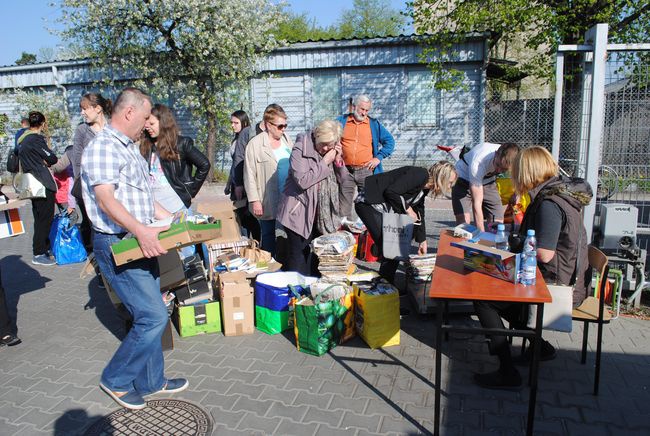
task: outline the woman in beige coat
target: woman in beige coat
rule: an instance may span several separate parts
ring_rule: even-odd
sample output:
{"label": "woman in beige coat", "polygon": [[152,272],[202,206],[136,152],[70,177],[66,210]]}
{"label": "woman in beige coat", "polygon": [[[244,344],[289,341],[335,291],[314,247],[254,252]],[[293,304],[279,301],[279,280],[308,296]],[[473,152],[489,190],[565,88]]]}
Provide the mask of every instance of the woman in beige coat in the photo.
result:
{"label": "woman in beige coat", "polygon": [[260,223],[261,233],[261,248],[275,255],[275,242],[276,210],[281,192],[283,191],[289,168],[289,160],[293,143],[285,133],[287,116],[280,106],[266,108],[263,118],[265,131],[252,138],[246,148],[244,164],[244,187],[247,194],[250,210]]}

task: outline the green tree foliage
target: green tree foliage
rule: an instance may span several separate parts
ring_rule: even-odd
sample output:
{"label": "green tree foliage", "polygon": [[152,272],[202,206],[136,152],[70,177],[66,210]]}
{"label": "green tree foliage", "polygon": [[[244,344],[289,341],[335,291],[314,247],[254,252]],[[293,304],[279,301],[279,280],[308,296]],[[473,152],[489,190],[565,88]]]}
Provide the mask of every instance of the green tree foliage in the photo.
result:
{"label": "green tree foliage", "polygon": [[316,22],[315,18],[309,18],[307,13],[295,14],[288,11],[284,11],[282,20],[274,34],[276,38],[290,43],[292,42],[313,40],[311,41],[332,39],[338,37],[338,32],[335,27],[331,26],[326,28],[319,26]]}
{"label": "green tree foliage", "polygon": [[15,92],[14,97],[17,106],[15,111],[20,115],[13,124],[15,129],[20,128],[20,119],[27,116],[30,111],[38,111],[44,114],[47,122],[47,128],[43,133],[45,137],[52,141],[52,146],[59,154],[67,145],[71,145],[71,141],[73,132],[69,113],[66,106],[66,99],[60,91],[47,91],[43,89],[33,89],[31,90],[21,89]]}
{"label": "green tree foliage", "polygon": [[279,39],[290,42],[313,40],[338,39],[391,36],[400,34],[405,27],[406,17],[391,7],[389,0],[354,0],[351,4],[352,8],[342,10],[336,24],[328,27],[320,27],[314,18],[309,18],[308,13],[295,14],[286,8],[283,13],[283,19],[275,36]]}
{"label": "green tree foliage", "polygon": [[131,75],[138,86],[141,82],[159,100],[171,99],[176,104],[190,109],[195,117],[201,117],[205,122],[202,127],[206,134],[206,153],[213,164],[219,130],[224,131],[233,104],[230,90],[234,88],[247,89],[249,79],[258,73],[259,60],[278,45],[272,31],[278,27],[281,9],[267,0],[112,0],[59,0],[62,11],[61,22],[66,28],[61,33],[64,39],[87,52],[95,60],[94,64],[109,79],[113,77],[113,70]]}
{"label": "green tree foliage", "polygon": [[598,23],[609,23],[610,42],[642,42],[650,36],[650,2],[642,0],[495,0],[488,2],[481,0],[413,0],[408,7],[417,33],[430,34],[429,42],[432,48],[425,54],[425,58],[430,64],[439,87],[456,87],[461,79],[457,72],[443,68],[443,64],[452,54],[452,46],[470,32],[486,32],[490,35],[489,44],[491,55],[500,57],[515,56],[519,64],[510,74],[517,75],[521,73],[548,79],[553,73],[554,54],[559,44],[578,44],[583,42],[584,34],[589,28]]}
{"label": "green tree foliage", "polygon": [[398,11],[391,7],[389,0],[354,0],[353,8],[344,10],[338,22],[338,33],[340,38],[375,37],[394,36],[399,34],[403,31],[406,21],[405,17]]}
{"label": "green tree foliage", "polygon": [[26,65],[35,63],[37,59],[36,55],[30,53],[24,52],[22,52],[21,57],[17,60],[15,62],[16,65]]}

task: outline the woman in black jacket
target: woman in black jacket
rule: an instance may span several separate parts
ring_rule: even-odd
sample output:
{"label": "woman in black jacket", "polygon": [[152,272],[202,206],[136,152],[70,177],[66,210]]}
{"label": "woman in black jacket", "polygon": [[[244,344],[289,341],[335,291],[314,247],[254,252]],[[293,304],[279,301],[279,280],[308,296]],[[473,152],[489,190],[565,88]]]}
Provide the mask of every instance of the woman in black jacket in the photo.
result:
{"label": "woman in black jacket", "polygon": [[34,220],[33,251],[32,263],[38,265],[53,265],[57,263],[50,258],[48,253],[50,248],[49,233],[54,214],[55,195],[57,188],[49,167],[57,162],[57,157],[50,149],[42,132],[47,129],[45,116],[40,112],[29,112],[29,129],[18,139],[19,145],[19,158],[23,173],[31,173],[46,189],[46,198],[32,198],[32,208]]}
{"label": "woman in black jacket", "polygon": [[179,129],[172,112],[167,106],[160,104],[155,104],[147,122],[140,143],[140,152],[149,163],[154,198],[168,211],[174,213],[184,208],[190,208],[192,199],[199,191],[210,170],[210,164],[208,158],[195,147],[191,138],[179,135]]}
{"label": "woman in black jacket", "polygon": [[[413,218],[415,222],[413,237],[419,245],[418,254],[426,254],[427,248],[424,208],[425,196],[430,195],[434,197],[448,193],[455,182],[457,177],[454,165],[446,161],[440,161],[427,169],[419,167],[407,166],[367,177],[365,183],[365,190],[356,199],[355,211],[366,226],[375,243],[381,250],[382,244],[382,210],[388,209],[396,213],[407,214]],[[399,265],[399,260],[391,259],[383,259],[383,252],[380,256],[380,267],[379,274],[393,284],[396,271]]]}

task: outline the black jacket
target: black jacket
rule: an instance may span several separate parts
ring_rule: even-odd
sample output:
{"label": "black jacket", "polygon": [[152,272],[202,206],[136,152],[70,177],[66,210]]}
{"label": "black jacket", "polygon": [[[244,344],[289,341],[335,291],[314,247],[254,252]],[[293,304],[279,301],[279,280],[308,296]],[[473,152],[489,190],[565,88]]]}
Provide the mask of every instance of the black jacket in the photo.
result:
{"label": "black jacket", "polygon": [[[188,137],[179,136],[177,144],[179,155],[179,160],[167,160],[161,159],[161,166],[167,179],[186,207],[190,207],[192,198],[195,197],[205,180],[210,170],[210,164],[208,158],[199,150],[195,147],[192,139]],[[149,165],[151,161],[151,155],[146,157]],[[193,171],[196,166],[196,172]]]}
{"label": "black jacket", "polygon": [[408,205],[420,192],[424,193],[416,203],[411,205],[412,209],[417,213],[420,218],[420,224],[415,226],[413,235],[416,242],[420,243],[426,240],[426,233],[424,211],[424,202],[425,198],[428,193],[424,188],[428,180],[428,172],[425,168],[409,166],[406,166],[386,172],[373,175],[366,178],[364,194],[366,203],[371,204],[375,204],[386,203],[394,212],[403,214],[406,213],[402,200]]}
{"label": "black jacket", "polygon": [[30,134],[24,138],[20,144],[19,151],[19,157],[23,173],[30,173],[49,190],[53,192],[57,191],[56,184],[48,168],[50,166],[58,162],[56,155],[48,148],[45,138],[39,134]]}

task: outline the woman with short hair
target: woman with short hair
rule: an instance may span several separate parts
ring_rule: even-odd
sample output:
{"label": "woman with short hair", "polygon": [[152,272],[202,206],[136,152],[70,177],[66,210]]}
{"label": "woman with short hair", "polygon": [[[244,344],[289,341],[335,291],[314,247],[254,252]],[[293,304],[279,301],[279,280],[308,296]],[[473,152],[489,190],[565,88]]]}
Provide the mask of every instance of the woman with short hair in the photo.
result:
{"label": "woman with short hair", "polygon": [[31,198],[34,219],[33,252],[32,263],[38,265],[53,265],[57,263],[49,255],[50,246],[49,233],[54,215],[55,194],[57,190],[56,183],[48,167],[57,163],[58,159],[50,149],[43,133],[47,131],[46,117],[40,112],[35,111],[29,113],[29,128],[19,139],[19,156],[22,172],[32,174],[45,188],[46,198]]}
{"label": "woman with short hair", "polygon": [[269,105],[265,111],[263,117],[264,131],[251,139],[245,149],[244,172],[244,186],[249,204],[249,209],[258,220],[261,228],[261,248],[275,254],[276,211],[280,198],[280,194],[284,189],[289,167],[289,160],[293,143],[286,133],[287,125],[287,115],[279,105]]}
{"label": "woman with short hair", "polygon": [[320,235],[335,232],[340,227],[341,215],[339,200],[340,186],[344,183],[349,183],[348,171],[343,163],[340,141],[342,130],[340,123],[332,120],[324,120],[312,131],[299,134],[291,154],[289,172],[284,191],[281,195],[277,214],[278,220],[284,227],[287,234],[288,256],[284,266],[285,271],[296,271],[305,275],[318,276],[317,259],[312,253],[311,265],[307,262],[310,252],[310,242]]}

